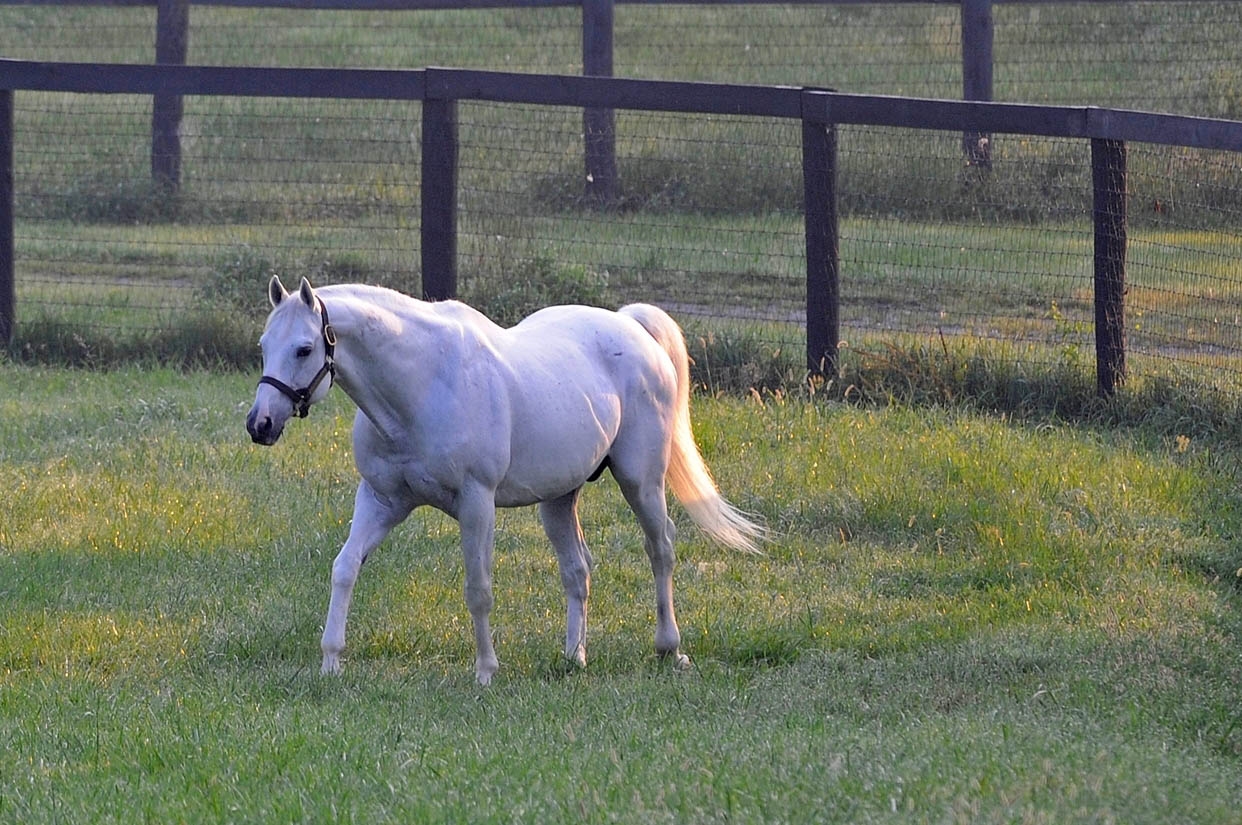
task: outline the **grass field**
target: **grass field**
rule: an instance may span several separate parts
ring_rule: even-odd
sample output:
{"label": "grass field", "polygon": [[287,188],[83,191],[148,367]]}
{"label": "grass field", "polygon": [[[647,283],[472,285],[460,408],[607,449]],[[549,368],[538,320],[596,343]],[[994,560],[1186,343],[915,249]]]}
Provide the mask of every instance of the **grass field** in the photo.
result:
{"label": "grass field", "polygon": [[1173,427],[1109,428],[979,415],[960,408],[863,407],[778,397],[694,399],[698,439],[726,494],[765,519],[777,535],[761,557],[716,550],[686,525],[676,588],[685,646],[696,667],[675,674],[651,654],[651,582],[635,527],[609,479],[591,487],[584,502],[585,532],[596,557],[588,670],[569,673],[559,660],[564,608],[553,559],[529,510],[503,512],[497,538],[495,633],[503,670],[491,689],[476,688],[454,523],[434,513],[416,514],[369,563],[359,583],[343,677],[320,679],[317,650],[331,559],[345,535],[355,481],[347,436],[353,407],[337,392],[268,451],[248,444],[241,421],[253,395],[253,376],[124,369],[104,374],[0,364],[0,469],[9,491],[0,501],[0,737],[0,822],[1050,822],[1237,822],[1242,772],[1242,497],[1237,438]]}

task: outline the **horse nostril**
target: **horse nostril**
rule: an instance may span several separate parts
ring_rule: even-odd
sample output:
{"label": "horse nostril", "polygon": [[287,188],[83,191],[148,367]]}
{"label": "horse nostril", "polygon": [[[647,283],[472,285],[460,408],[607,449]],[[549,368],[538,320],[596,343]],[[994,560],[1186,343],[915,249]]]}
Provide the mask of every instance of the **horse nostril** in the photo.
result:
{"label": "horse nostril", "polygon": [[252,412],[248,417],[247,422],[247,429],[253,440],[258,441],[265,439],[270,436],[273,426],[270,416],[264,416],[261,420],[257,414]]}

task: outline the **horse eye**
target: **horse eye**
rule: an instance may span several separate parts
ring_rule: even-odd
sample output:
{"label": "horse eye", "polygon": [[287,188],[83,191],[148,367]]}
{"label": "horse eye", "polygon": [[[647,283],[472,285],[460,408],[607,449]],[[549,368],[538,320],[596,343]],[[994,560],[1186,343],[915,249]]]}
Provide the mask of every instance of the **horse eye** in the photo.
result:
{"label": "horse eye", "polygon": [[312,353],[313,349],[311,346],[302,346],[297,349],[296,354],[297,358],[306,358]]}

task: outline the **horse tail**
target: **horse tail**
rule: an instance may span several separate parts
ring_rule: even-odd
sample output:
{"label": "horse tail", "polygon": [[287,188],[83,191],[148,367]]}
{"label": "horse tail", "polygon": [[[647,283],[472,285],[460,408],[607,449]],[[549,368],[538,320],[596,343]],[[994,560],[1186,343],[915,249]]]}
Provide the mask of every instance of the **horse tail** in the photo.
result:
{"label": "horse tail", "polygon": [[689,406],[690,386],[689,358],[683,332],[674,319],[657,307],[646,304],[631,304],[618,311],[637,321],[660,345],[668,355],[676,374],[676,397],[669,466],[666,477],[667,484],[698,527],[716,541],[734,549],[757,552],[757,544],[766,537],[766,530],[722,497],[695,443],[691,423]]}

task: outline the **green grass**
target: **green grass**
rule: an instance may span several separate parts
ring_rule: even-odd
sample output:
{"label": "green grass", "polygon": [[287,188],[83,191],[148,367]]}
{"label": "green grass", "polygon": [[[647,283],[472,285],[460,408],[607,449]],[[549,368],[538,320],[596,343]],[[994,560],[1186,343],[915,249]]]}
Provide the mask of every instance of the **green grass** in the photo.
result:
{"label": "green grass", "polygon": [[346,532],[355,481],[347,436],[353,407],[337,392],[268,451],[248,444],[242,424],[254,376],[125,369],[105,374],[0,364],[0,465],[10,494],[0,499],[0,737],[0,822],[254,821],[899,822],[1234,822],[1242,768],[1241,493],[1238,438],[1227,430],[1182,428],[1175,419],[1121,427],[982,415],[960,406],[858,406],[777,395],[694,399],[698,440],[724,491],[777,532],[761,557],[717,550],[684,524],[676,595],[691,672],[675,674],[651,654],[651,580],[635,526],[610,480],[591,486],[584,500],[584,531],[596,557],[588,670],[568,673],[560,662],[563,603],[552,556],[530,510],[505,511],[498,522],[495,625],[502,672],[490,689],[475,688],[455,524],[434,512],[414,515],[366,566],[355,598],[344,676],[320,679],[317,646],[331,560]]}

